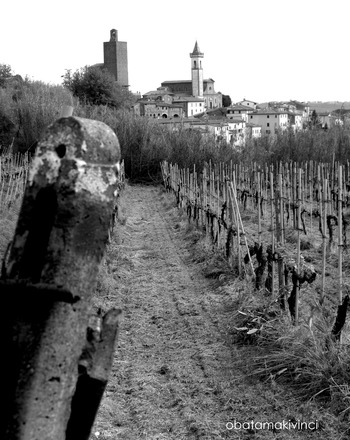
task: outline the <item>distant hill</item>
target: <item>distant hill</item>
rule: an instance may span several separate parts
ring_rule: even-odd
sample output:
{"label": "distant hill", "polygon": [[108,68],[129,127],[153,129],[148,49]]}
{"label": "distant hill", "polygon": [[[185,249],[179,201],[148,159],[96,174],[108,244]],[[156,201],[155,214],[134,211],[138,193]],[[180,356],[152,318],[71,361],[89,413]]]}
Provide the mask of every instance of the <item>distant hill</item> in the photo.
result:
{"label": "distant hill", "polygon": [[322,102],[316,101],[318,102],[308,102],[311,111],[315,109],[317,113],[327,112],[331,112],[342,108],[345,109],[350,110],[350,102],[344,102],[334,101],[326,102]]}

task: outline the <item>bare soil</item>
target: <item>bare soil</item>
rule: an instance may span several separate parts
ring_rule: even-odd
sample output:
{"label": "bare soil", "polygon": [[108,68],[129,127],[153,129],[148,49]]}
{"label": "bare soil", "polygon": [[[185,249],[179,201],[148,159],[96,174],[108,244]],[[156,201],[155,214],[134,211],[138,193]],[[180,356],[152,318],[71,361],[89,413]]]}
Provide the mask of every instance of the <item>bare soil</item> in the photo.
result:
{"label": "bare soil", "polygon": [[[200,234],[189,227],[179,215],[172,196],[157,186],[126,186],[121,198],[120,217],[102,269],[94,305],[104,308],[117,307],[123,309],[123,317],[111,375],[90,439],[159,440],[214,439],[338,439],[330,414],[320,412],[312,404],[298,402],[290,392],[272,382],[264,383],[253,380],[237,367],[237,360],[246,352],[234,345],[231,329],[236,297],[240,292],[231,276],[212,277],[206,258],[212,252],[210,244],[200,255],[196,246]],[[314,422],[318,419],[318,430],[280,429],[280,424],[273,429],[262,429],[259,423],[308,422]],[[240,429],[233,429],[234,421],[246,424]],[[252,421],[258,423],[253,427],[246,427]],[[224,289],[223,281],[232,286]]]}

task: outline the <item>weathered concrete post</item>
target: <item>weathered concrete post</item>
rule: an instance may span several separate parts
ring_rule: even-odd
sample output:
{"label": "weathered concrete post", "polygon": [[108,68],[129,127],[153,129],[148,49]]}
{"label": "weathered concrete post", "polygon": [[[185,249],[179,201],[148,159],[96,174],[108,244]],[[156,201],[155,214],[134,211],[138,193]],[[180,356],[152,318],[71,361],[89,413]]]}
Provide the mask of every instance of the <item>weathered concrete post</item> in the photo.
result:
{"label": "weathered concrete post", "polygon": [[[73,117],[59,119],[48,128],[38,146],[36,155],[32,162],[23,202],[14,238],[3,268],[0,287],[5,315],[1,320],[1,334],[4,338],[3,351],[5,358],[2,364],[4,386],[1,393],[3,420],[0,429],[0,438],[10,440],[64,440],[71,409],[71,403],[78,377],[78,364],[85,344],[90,308],[90,297],[95,288],[99,264],[104,254],[118,183],[120,152],[119,142],[114,132],[106,125],[100,122]],[[116,313],[112,325],[117,326]]]}

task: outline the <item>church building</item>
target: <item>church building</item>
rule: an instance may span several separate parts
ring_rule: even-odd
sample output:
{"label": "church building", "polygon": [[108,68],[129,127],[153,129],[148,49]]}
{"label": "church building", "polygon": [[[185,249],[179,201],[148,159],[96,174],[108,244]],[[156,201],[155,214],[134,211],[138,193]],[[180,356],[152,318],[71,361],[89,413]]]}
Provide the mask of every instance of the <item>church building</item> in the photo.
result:
{"label": "church building", "polygon": [[187,97],[194,97],[204,101],[204,105],[206,109],[211,109],[219,107],[222,107],[222,94],[215,92],[214,85],[214,80],[210,78],[208,79],[204,79],[202,61],[204,57],[204,53],[200,51],[197,41],[196,42],[193,51],[190,55],[191,61],[191,80],[183,80],[165,81],[161,83],[162,90],[167,90],[181,99],[185,99]]}

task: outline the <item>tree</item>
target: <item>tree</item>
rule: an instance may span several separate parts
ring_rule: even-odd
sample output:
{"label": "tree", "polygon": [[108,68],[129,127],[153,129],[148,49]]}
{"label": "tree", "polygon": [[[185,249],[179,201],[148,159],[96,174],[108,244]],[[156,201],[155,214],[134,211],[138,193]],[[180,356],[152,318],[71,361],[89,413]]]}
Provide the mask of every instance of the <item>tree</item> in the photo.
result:
{"label": "tree", "polygon": [[229,95],[222,95],[222,99],[223,107],[229,107],[232,103],[232,101]]}
{"label": "tree", "polygon": [[4,87],[7,79],[13,76],[13,74],[11,66],[6,64],[0,64],[0,87]]}
{"label": "tree", "polygon": [[91,67],[87,66],[73,72],[70,70],[66,70],[66,72],[63,76],[63,86],[70,90],[74,95],[84,102],[95,105],[105,105],[116,108],[129,107],[134,103],[134,97],[127,89],[119,85],[111,74],[105,69],[101,69],[98,67]]}
{"label": "tree", "polygon": [[317,113],[316,110],[313,110],[310,119],[310,124],[311,128],[317,128],[320,124],[319,118]]}

